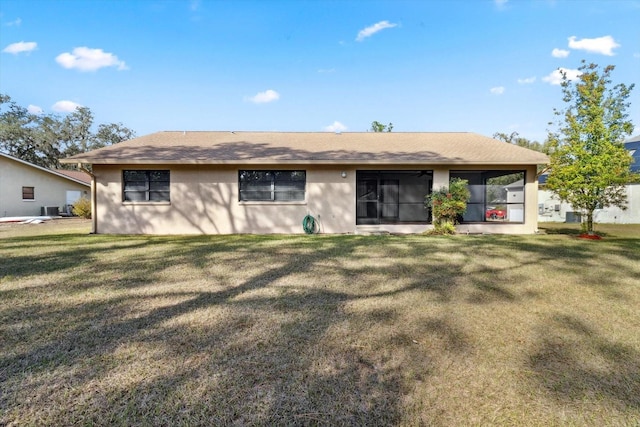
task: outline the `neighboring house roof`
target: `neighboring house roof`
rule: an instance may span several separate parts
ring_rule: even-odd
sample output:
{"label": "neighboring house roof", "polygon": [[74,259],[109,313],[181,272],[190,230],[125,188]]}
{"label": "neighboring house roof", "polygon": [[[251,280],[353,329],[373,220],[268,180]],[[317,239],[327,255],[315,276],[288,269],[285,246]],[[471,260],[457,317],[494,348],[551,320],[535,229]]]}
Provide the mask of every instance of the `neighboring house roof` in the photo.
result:
{"label": "neighboring house roof", "polygon": [[631,167],[631,171],[635,173],[640,173],[640,135],[636,135],[636,136],[629,139],[625,142],[625,147],[631,154],[634,159],[634,163],[632,163]]}
{"label": "neighboring house roof", "polygon": [[288,164],[488,164],[530,165],[548,163],[548,157],[541,153],[473,133],[415,133],[389,132],[385,133],[365,132],[360,133],[300,132],[225,132],[176,131],[155,133],[61,160],[65,163],[122,164],[261,164],[269,165]]}
{"label": "neighboring house roof", "polygon": [[[68,172],[75,172],[73,171],[64,171],[66,173],[62,173],[63,171],[59,170],[53,170],[42,167],[20,159],[4,153],[0,152],[0,156],[28,166],[51,174],[83,185],[90,186],[91,179],[87,176],[89,178],[81,178],[77,176],[72,176],[69,174],[65,174]],[[85,175],[88,175],[83,172],[76,171]]]}
{"label": "neighboring house roof", "polygon": [[520,189],[524,187],[525,183],[524,184],[524,179],[521,179],[505,186],[504,187],[508,190]]}
{"label": "neighboring house roof", "polygon": [[91,179],[90,175],[85,172],[78,170],[74,170],[56,169],[55,172],[85,183],[89,185],[91,184]]}

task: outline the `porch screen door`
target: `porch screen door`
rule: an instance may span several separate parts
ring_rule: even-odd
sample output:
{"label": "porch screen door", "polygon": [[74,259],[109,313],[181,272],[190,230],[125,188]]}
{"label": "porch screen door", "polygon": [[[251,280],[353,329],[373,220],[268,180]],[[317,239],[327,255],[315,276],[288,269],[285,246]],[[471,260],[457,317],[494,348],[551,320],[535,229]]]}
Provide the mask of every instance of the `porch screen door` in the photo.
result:
{"label": "porch screen door", "polygon": [[358,223],[367,224],[374,224],[378,223],[378,182],[377,178],[363,178],[357,180],[356,192],[357,204],[356,210]]}
{"label": "porch screen door", "polygon": [[397,220],[399,216],[399,180],[395,179],[382,179],[380,182],[380,189],[381,219],[390,220]]}

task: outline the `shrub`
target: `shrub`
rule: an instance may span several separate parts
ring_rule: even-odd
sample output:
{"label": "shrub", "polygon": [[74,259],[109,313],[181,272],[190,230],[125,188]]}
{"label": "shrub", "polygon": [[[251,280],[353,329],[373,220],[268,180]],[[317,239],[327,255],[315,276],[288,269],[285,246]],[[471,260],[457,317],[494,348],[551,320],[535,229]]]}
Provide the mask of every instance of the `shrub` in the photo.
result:
{"label": "shrub", "polygon": [[441,221],[434,224],[434,228],[428,231],[426,234],[431,235],[451,235],[456,233],[455,224],[449,221]]}
{"label": "shrub", "polygon": [[77,216],[87,219],[91,219],[91,203],[89,199],[82,197],[77,201],[73,204],[72,213]]}
{"label": "shrub", "polygon": [[427,196],[425,204],[432,209],[432,213],[434,229],[432,234],[455,234],[455,224],[459,223],[458,219],[465,213],[467,206],[467,202],[471,196],[467,185],[469,181],[458,178],[455,178],[450,181],[449,187],[442,187],[438,190],[432,192],[431,195]]}

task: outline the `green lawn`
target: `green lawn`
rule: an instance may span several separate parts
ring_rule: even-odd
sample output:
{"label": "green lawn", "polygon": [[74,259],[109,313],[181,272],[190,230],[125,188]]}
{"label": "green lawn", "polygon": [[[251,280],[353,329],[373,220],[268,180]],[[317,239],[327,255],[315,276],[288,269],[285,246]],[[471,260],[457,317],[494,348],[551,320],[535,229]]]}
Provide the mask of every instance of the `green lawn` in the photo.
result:
{"label": "green lawn", "polygon": [[38,225],[0,227],[0,425],[520,425],[535,426],[564,425],[638,425],[640,415],[640,226],[598,226],[605,238],[601,241],[577,240],[578,228],[565,224],[540,225],[544,234],[529,236],[220,236],[170,237],[89,235],[86,221],[67,220]]}

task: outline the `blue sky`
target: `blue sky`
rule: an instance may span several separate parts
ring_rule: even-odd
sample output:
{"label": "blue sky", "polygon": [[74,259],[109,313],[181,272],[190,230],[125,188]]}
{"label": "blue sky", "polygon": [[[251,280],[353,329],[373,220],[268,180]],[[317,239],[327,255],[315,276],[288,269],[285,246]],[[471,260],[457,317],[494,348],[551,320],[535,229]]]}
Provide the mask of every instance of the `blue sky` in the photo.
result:
{"label": "blue sky", "polygon": [[[121,122],[141,135],[163,130],[366,131],[373,120],[394,124],[394,131],[470,131],[490,136],[495,132],[518,132],[522,137],[543,141],[555,108],[565,106],[554,74],[561,67],[571,75],[583,59],[603,66],[615,64],[614,83],[639,83],[640,67],[640,0],[581,1],[577,0],[329,1],[205,1],[0,0],[0,91],[31,111],[64,114],[77,105],[90,107],[97,123]],[[630,116],[640,131],[640,86],[632,92]]]}

